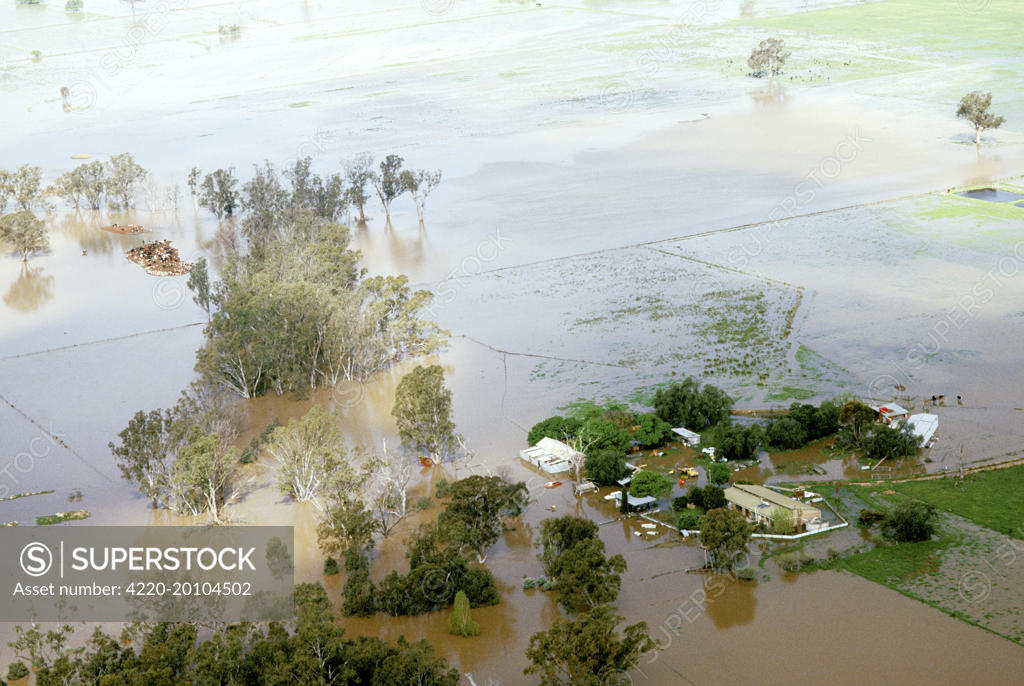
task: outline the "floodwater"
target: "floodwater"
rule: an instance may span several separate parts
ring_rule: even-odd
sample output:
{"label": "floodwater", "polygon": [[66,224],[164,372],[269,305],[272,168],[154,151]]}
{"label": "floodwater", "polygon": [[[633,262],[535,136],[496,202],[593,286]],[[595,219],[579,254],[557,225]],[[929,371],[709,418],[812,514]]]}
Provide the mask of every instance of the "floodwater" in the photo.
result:
{"label": "floodwater", "polygon": [[[316,171],[331,173],[356,152],[401,153],[409,165],[445,170],[421,228],[406,197],[395,203],[393,230],[385,232],[378,208],[353,238],[371,272],[403,273],[439,294],[433,313],[456,337],[440,357],[454,395],[456,419],[475,455],[453,465],[417,471],[410,501],[429,493],[436,480],[504,470],[527,483],[534,503],[488,559],[502,586],[502,604],[473,612],[484,634],[471,640],[447,636],[444,613],[416,618],[343,619],[349,633],[427,638],[476,682],[520,683],[528,637],[558,616],[552,596],[521,590],[522,577],[540,574],[532,537],[544,517],[572,512],[605,523],[616,514],[598,495],[575,500],[568,485],[551,490],[516,458],[528,427],[577,398],[620,398],[678,373],[697,373],[692,295],[716,289],[763,290],[777,344],[772,381],[885,398],[891,384],[906,386],[906,407],[934,393],[962,394],[965,403],[939,408],[939,439],[928,470],[1019,451],[1023,279],[1007,272],[969,324],[933,328],[1002,258],[1013,257],[1019,222],[979,231],[981,243],[961,243],[967,219],[916,225],[936,198],[861,207],[738,231],[706,233],[793,214],[801,215],[1018,175],[1024,161],[1023,137],[1011,123],[997,133],[1004,145],[982,151],[948,143],[963,127],[927,103],[874,92],[856,82],[783,89],[782,96],[675,59],[654,68],[594,44],[606,35],[674,27],[685,8],[680,2],[570,2],[541,9],[530,3],[245,2],[131,11],[115,0],[89,0],[89,14],[69,18],[56,4],[0,7],[3,166],[41,164],[48,181],[74,164],[73,153],[99,158],[130,150],[156,183],[130,213],[62,213],[51,222],[51,250],[27,263],[0,255],[0,428],[0,484],[12,493],[54,489],[54,493],[0,503],[0,523],[81,507],[99,524],[180,522],[148,505],[119,474],[106,447],[137,410],[170,406],[190,379],[205,317],[179,277],[150,277],[122,254],[142,240],[170,239],[187,262],[205,254],[216,268],[215,221],[183,200],[176,211],[160,198],[192,167],[235,166],[243,180],[252,163],[313,156]],[[678,571],[702,563],[698,548],[634,536],[637,522],[616,522],[600,528],[609,550],[630,560],[618,607],[629,622],[646,620],[666,649],[634,675],[634,683],[774,683],[828,679],[833,683],[960,683],[965,673],[982,683],[1012,683],[1024,664],[1021,648],[863,579],[832,573],[728,584]],[[315,401],[336,404],[350,445],[397,444],[389,406],[404,366],[369,382],[316,393],[306,401],[272,397],[246,402],[245,442],[270,422],[300,415]],[[277,493],[269,465],[246,466],[247,488],[228,514],[237,523],[295,525],[300,581],[321,578],[313,507],[293,505]],[[746,477],[761,481],[792,459],[819,463],[828,477],[859,478],[858,466],[816,455],[768,457]],[[375,553],[374,576],[404,565],[402,541],[434,509],[412,515]],[[764,407],[767,390],[744,379],[722,378],[744,407]],[[716,24],[740,15],[735,3],[720,3],[687,23]],[[689,622],[668,612],[702,593],[713,599]],[[143,224],[150,233],[121,236],[99,230],[112,222]],[[584,324],[608,302],[624,312],[620,321]],[[804,2],[758,3],[754,13],[786,13]],[[920,342],[926,363],[907,369],[905,351]],[[663,294],[673,316],[635,304]],[[63,112],[57,94],[69,85],[74,112]],[[824,360],[801,368],[800,345]],[[223,39],[220,24],[243,26],[239,38]],[[821,180],[809,198],[800,183],[813,173]],[[828,160],[851,156],[834,174]]]}

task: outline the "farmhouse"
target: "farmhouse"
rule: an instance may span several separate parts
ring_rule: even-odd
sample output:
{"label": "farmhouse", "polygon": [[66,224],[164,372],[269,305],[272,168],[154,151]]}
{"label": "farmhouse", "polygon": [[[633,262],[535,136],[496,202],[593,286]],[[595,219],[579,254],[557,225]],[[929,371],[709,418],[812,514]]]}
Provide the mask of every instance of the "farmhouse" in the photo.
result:
{"label": "farmhouse", "polygon": [[767,487],[747,484],[736,484],[724,490],[729,509],[739,509],[752,521],[770,526],[772,522],[772,517],[777,509],[787,511],[792,518],[792,522],[798,531],[803,530],[811,523],[821,520],[820,510],[797,500],[783,495]]}
{"label": "farmhouse", "polygon": [[570,471],[573,459],[583,460],[583,454],[564,443],[555,439],[544,437],[536,445],[520,451],[520,458],[550,474],[553,474]]}
{"label": "farmhouse", "polygon": [[672,428],[672,432],[676,435],[687,445],[691,447],[697,446],[700,442],[701,438],[700,434],[689,430],[683,427]]}

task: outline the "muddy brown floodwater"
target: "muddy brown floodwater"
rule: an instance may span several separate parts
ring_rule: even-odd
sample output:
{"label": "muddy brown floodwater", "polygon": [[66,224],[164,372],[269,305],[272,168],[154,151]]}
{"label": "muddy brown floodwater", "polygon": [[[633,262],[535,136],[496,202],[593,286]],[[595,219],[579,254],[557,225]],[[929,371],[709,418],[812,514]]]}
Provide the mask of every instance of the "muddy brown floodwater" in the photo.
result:
{"label": "muddy brown floodwater", "polygon": [[[179,276],[148,276],[123,254],[143,242],[170,240],[187,263],[206,256],[217,270],[217,220],[192,208],[184,177],[193,164],[207,171],[234,165],[243,181],[264,158],[281,166],[308,154],[317,173],[332,173],[359,151],[402,154],[408,166],[443,169],[444,181],[430,199],[423,228],[406,197],[395,202],[391,231],[373,205],[369,225],[353,230],[353,241],[374,273],[402,273],[439,295],[432,312],[455,336],[439,358],[454,394],[455,418],[475,455],[452,464],[415,470],[411,503],[443,478],[504,471],[526,482],[533,502],[487,559],[501,585],[502,604],[473,611],[483,635],[468,640],[447,635],[446,614],[339,620],[349,633],[427,639],[476,683],[522,684],[528,638],[559,615],[552,595],[520,589],[523,577],[540,574],[533,537],[544,517],[572,513],[597,520],[610,553],[624,553],[629,563],[617,608],[631,622],[645,620],[664,646],[632,672],[633,684],[1006,684],[1019,682],[1024,660],[1021,647],[859,577],[830,572],[786,576],[767,561],[768,581],[733,582],[680,571],[703,563],[699,549],[670,533],[637,537],[638,522],[621,522],[600,495],[574,499],[568,484],[551,490],[516,458],[529,426],[576,399],[621,400],[677,374],[702,374],[692,297],[725,285],[765,294],[779,367],[767,385],[726,375],[719,379],[745,407],[788,406],[788,385],[826,397],[842,392],[888,400],[889,384],[900,383],[917,406],[932,393],[964,394],[965,404],[940,407],[939,443],[919,462],[897,464],[897,472],[949,468],[961,460],[995,460],[1020,451],[1024,280],[1016,248],[1024,223],[1014,216],[978,215],[972,200],[933,193],[953,186],[993,184],[1024,169],[1024,140],[1011,116],[991,146],[954,145],[965,129],[943,102],[904,96],[907,74],[765,90],[762,84],[702,65],[701,30],[677,33],[679,23],[727,26],[740,15],[804,11],[807,2],[710,3],[694,18],[688,4],[656,0],[532,2],[274,2],[140,5],[138,17],[116,0],[88,0],[85,15],[67,15],[57,3],[0,3],[3,167],[39,163],[48,182],[81,159],[100,160],[127,150],[153,175],[134,212],[60,212],[49,220],[51,249],[27,262],[0,254],[0,485],[15,493],[53,489],[53,493],[0,503],[0,523],[86,508],[96,524],[169,524],[190,522],[153,509],[118,473],[107,446],[137,410],[171,406],[190,379],[205,317]],[[335,404],[350,445],[398,444],[389,408],[404,365],[371,381],[317,392],[305,400],[271,397],[246,402],[245,442],[274,419],[288,421],[316,402]],[[227,513],[235,523],[294,525],[299,581],[322,579],[314,507],[291,503],[277,492],[269,463],[245,466],[246,489]],[[855,460],[828,460],[815,448],[766,458],[736,478],[778,479],[788,463],[815,463],[831,478],[861,478]],[[1013,262],[981,309],[935,344],[935,326],[1008,259]],[[414,513],[374,552],[373,576],[404,567],[404,540],[419,522],[436,517],[437,507]],[[613,44],[642,36],[681,46],[684,57],[655,65]],[[848,161],[805,196],[797,185],[841,153]],[[937,59],[913,77],[932,85],[959,71]],[[10,660],[11,624],[0,626],[0,668]],[[113,223],[146,227],[139,236],[103,231]],[[921,364],[908,368],[905,351],[922,345]],[[235,23],[241,34],[224,39],[216,27]],[[793,220],[732,230],[782,214]],[[182,194],[176,210],[164,197],[177,184]],[[70,88],[69,112],[57,96],[62,85]],[[323,580],[336,598],[343,578]],[[616,320],[585,324],[614,309]],[[1014,71],[1001,61],[992,73]]]}

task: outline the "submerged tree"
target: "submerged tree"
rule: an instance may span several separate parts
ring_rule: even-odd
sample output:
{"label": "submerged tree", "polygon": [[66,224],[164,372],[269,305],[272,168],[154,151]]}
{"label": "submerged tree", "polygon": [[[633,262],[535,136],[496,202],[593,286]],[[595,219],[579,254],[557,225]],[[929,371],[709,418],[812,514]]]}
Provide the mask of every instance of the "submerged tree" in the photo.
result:
{"label": "submerged tree", "polygon": [[938,516],[935,506],[918,500],[909,500],[899,504],[886,516],[883,526],[886,534],[900,542],[917,542],[929,540],[935,531],[935,523]]}
{"label": "submerged tree", "polygon": [[867,429],[874,422],[876,413],[872,408],[857,400],[851,400],[844,403],[839,410],[838,419],[840,424],[847,427],[854,446],[859,447],[867,435]]}
{"label": "submerged tree", "polygon": [[449,617],[448,624],[450,634],[466,637],[480,635],[480,625],[470,617],[470,605],[469,600],[465,592],[461,590],[456,593],[453,610]]}
{"label": "submerged tree", "polygon": [[440,170],[432,171],[421,169],[417,170],[405,170],[401,172],[401,184],[411,193],[419,221],[422,225],[424,221],[426,199],[440,183],[442,175]]}
{"label": "submerged tree", "polygon": [[776,74],[780,72],[786,61],[792,53],[785,50],[785,43],[783,39],[769,38],[760,42],[759,46],[753,49],[748,59],[748,65],[755,76],[767,76],[770,82]]}
{"label": "submerged tree", "polygon": [[232,216],[238,204],[238,193],[235,187],[238,182],[234,174],[234,170],[230,168],[226,170],[220,168],[204,177],[200,187],[199,204],[210,211],[219,219]]}
{"label": "submerged tree", "polygon": [[152,500],[152,506],[156,508],[166,489],[172,450],[172,441],[169,428],[172,418],[158,409],[147,413],[140,411],[130,420],[126,428],[119,432],[120,444],[110,442],[109,446],[116,459],[123,478],[136,484],[142,494]]}
{"label": "submerged tree", "polygon": [[393,452],[389,452],[385,447],[381,454],[371,453],[364,465],[364,475],[362,488],[365,499],[374,517],[377,531],[386,538],[392,531],[408,514],[408,485],[413,473],[409,461]]}
{"label": "submerged tree", "polygon": [[403,377],[396,388],[395,402],[392,411],[403,446],[412,451],[426,453],[435,464],[454,454],[460,442],[451,415],[452,398],[451,391],[445,386],[443,369],[438,365],[417,367]]}
{"label": "submerged tree", "polygon": [[323,510],[325,506],[323,501],[328,494],[352,488],[356,482],[356,472],[346,458],[344,443],[335,418],[323,405],[314,405],[303,417],[291,420],[288,424],[275,429],[271,435],[266,448],[277,463],[279,487],[283,493],[297,502],[310,502],[318,509]]}
{"label": "submerged tree", "polygon": [[624,618],[615,615],[608,606],[599,606],[575,619],[558,618],[549,630],[532,634],[526,654],[531,664],[523,670],[526,675],[539,675],[541,686],[602,686],[625,683],[623,675],[637,664],[641,655],[658,647],[659,643],[650,637],[646,622],[626,626],[620,635],[615,629]]}
{"label": "submerged tree", "polygon": [[373,158],[369,153],[362,153],[345,163],[345,175],[347,183],[346,196],[346,204],[355,208],[359,211],[358,223],[365,225],[366,219],[364,208],[368,200],[367,187],[374,175],[372,168]]}
{"label": "submerged tree", "polygon": [[446,540],[458,547],[460,551],[468,551],[474,553],[481,564],[486,561],[488,551],[498,540],[504,531],[506,520],[519,516],[529,501],[525,485],[521,482],[511,482],[501,477],[475,475],[452,483],[448,492],[450,501],[437,520],[438,529]]}
{"label": "submerged tree", "polygon": [[345,556],[354,551],[360,555],[374,546],[373,533],[376,527],[376,523],[372,515],[366,508],[362,500],[348,489],[336,491],[326,499],[324,515],[317,527],[319,548],[326,554]]}
{"label": "submerged tree", "polygon": [[980,136],[983,130],[998,129],[1005,121],[1005,117],[996,115],[990,111],[992,96],[991,92],[972,91],[961,98],[956,114],[957,118],[965,119],[971,123],[975,130],[975,138],[976,146],[980,146]]}
{"label": "submerged tree", "polygon": [[722,507],[710,510],[700,519],[700,545],[708,551],[712,568],[731,569],[746,552],[754,527],[740,511]]}
{"label": "submerged tree", "polygon": [[106,165],[106,175],[105,182],[107,194],[117,200],[123,209],[128,209],[134,206],[134,199],[136,188],[146,177],[148,173],[141,165],[137,164],[130,153],[124,153],[111,156]]}
{"label": "submerged tree", "polygon": [[653,400],[653,406],[658,417],[676,427],[683,426],[695,431],[699,432],[728,418],[732,405],[732,399],[723,391],[712,385],[703,385],[691,376],[684,380],[674,382],[667,387],[656,391]]}
{"label": "submerged tree", "polygon": [[48,248],[49,242],[47,230],[43,221],[39,219],[30,211],[25,210],[0,217],[0,241],[10,246],[27,262],[30,255]]}
{"label": "submerged tree", "polygon": [[403,182],[402,171],[403,157],[389,153],[379,165],[380,173],[375,173],[370,177],[370,181],[384,209],[386,217],[386,225],[391,226],[390,207],[393,201],[407,190]]}
{"label": "submerged tree", "polygon": [[0,168],[0,215],[4,212],[7,204],[14,193],[13,176],[11,172]]}
{"label": "submerged tree", "polygon": [[14,173],[10,175],[9,182],[14,199],[20,209],[28,212],[43,196],[42,177],[42,169],[38,166],[23,164],[16,169]]}
{"label": "submerged tree", "polygon": [[237,436],[238,417],[237,410],[220,391],[195,382],[182,395],[178,403],[171,409],[137,413],[119,435],[120,442],[109,444],[124,478],[135,483],[143,494],[152,500],[154,507],[162,505],[180,513],[192,515],[208,514],[215,523],[222,522],[222,507],[238,494],[237,472],[238,458],[232,446]]}

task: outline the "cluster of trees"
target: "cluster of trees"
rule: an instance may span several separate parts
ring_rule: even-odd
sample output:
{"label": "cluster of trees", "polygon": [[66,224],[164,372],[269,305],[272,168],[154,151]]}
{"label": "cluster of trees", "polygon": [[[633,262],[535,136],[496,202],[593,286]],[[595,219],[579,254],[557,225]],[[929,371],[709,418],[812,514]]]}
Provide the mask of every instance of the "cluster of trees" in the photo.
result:
{"label": "cluster of trees", "polygon": [[704,384],[690,376],[683,380],[674,382],[664,388],[657,390],[653,397],[653,406],[657,416],[672,426],[682,426],[699,433],[728,419],[734,402],[724,391],[710,384]]}
{"label": "cluster of trees", "polygon": [[190,279],[196,301],[208,311],[209,323],[205,330],[206,342],[197,354],[197,371],[207,380],[247,398],[268,393],[302,392],[342,381],[362,380],[409,356],[434,351],[442,344],[447,333],[419,316],[433,296],[427,291],[412,291],[405,276],[370,277],[358,266],[359,252],[350,248],[350,230],[320,217],[300,212],[278,224],[276,218],[269,233],[253,234],[246,252],[229,252],[225,259],[220,281],[212,283],[208,278]]}
{"label": "cluster of trees", "polygon": [[54,208],[47,198],[58,198],[75,210],[86,209],[98,210],[105,206],[113,210],[128,209],[134,206],[136,193],[149,177],[148,172],[135,161],[130,153],[112,155],[106,162],[96,161],[85,163],[59,175],[50,186],[44,186],[42,170],[39,166],[24,164],[11,171],[0,168],[0,215],[4,214],[9,203],[13,203],[14,211],[0,218],[0,243],[19,253],[25,261],[34,253],[46,250],[49,244],[45,223],[36,216],[35,211],[51,212]]}
{"label": "cluster of trees", "polygon": [[359,505],[354,504],[355,516],[350,512],[343,527],[336,526],[333,521],[320,526],[320,543],[326,553],[343,553],[347,573],[342,608],[343,614],[364,616],[380,612],[395,615],[415,615],[449,606],[460,591],[464,592],[471,608],[496,604],[499,599],[493,575],[485,567],[470,567],[468,556],[473,555],[482,565],[489,551],[502,535],[509,520],[521,514],[528,500],[525,486],[522,482],[513,483],[502,477],[475,475],[450,484],[439,485],[436,495],[449,501],[435,523],[421,525],[408,544],[409,573],[393,571],[379,583],[374,583],[369,576],[369,552],[373,546],[368,513],[358,515]]}
{"label": "cluster of trees", "polygon": [[386,156],[375,169],[373,157],[365,152],[346,162],[342,172],[321,176],[312,172],[312,157],[304,157],[283,171],[284,181],[270,162],[254,167],[254,178],[240,185],[233,169],[219,169],[204,175],[196,166],[190,170],[187,181],[195,206],[207,209],[219,219],[234,216],[239,209],[244,214],[243,230],[250,239],[279,223],[282,216],[297,210],[308,212],[332,222],[355,211],[360,224],[366,224],[365,207],[372,191],[378,198],[385,212],[387,226],[391,225],[390,209],[393,202],[407,192],[412,197],[420,223],[424,222],[426,199],[441,182],[441,171],[403,169],[403,157],[392,154]]}
{"label": "cluster of trees", "polygon": [[585,471],[587,478],[601,485],[612,485],[630,472],[625,463],[625,456],[633,446],[644,448],[653,448],[663,445],[671,436],[671,425],[653,413],[637,413],[620,404],[610,404],[604,407],[588,402],[569,416],[552,416],[535,424],[528,433],[529,444],[535,444],[544,437],[550,437],[567,443],[586,457],[573,465],[576,479],[580,480],[581,472]]}
{"label": "cluster of trees", "polygon": [[650,637],[646,623],[640,622],[623,628],[621,634],[616,629],[623,619],[615,614],[611,605],[617,598],[621,585],[621,575],[626,569],[625,559],[620,555],[606,557],[604,544],[597,535],[598,527],[592,521],[570,516],[541,521],[540,556],[546,573],[558,591],[558,602],[571,617],[556,619],[551,628],[531,636],[527,656],[532,663],[523,671],[528,675],[539,675],[542,686],[569,684],[576,686],[601,686],[624,683],[625,673],[637,664],[641,655],[658,647],[659,643]]}
{"label": "cluster of trees", "polygon": [[788,450],[800,448],[808,443],[833,434],[839,429],[840,417],[840,407],[831,401],[824,401],[817,408],[810,404],[792,403],[787,414],[772,421],[765,430],[765,435],[768,445],[777,450]]}
{"label": "cluster of trees", "polygon": [[12,171],[0,170],[0,214],[4,211],[8,202],[13,200],[19,211],[30,211],[37,207],[48,211],[53,207],[45,202],[48,197],[58,198],[75,210],[84,209],[98,210],[104,207],[115,210],[128,209],[134,206],[137,192],[149,176],[147,170],[137,163],[130,153],[122,153],[111,156],[106,162],[96,161],[81,164],[71,170],[60,174],[49,187],[43,185],[41,167],[25,164]]}
{"label": "cluster of trees", "polygon": [[869,459],[877,461],[888,458],[896,458],[916,454],[919,448],[919,440],[905,423],[898,423],[894,425],[880,424],[876,422],[876,411],[857,400],[848,400],[839,409],[839,417],[840,429],[837,436],[837,444],[855,450],[861,450]]}
{"label": "cluster of trees", "polygon": [[929,540],[934,533],[938,516],[938,512],[934,505],[918,500],[906,500],[896,505],[888,514],[867,509],[861,510],[858,517],[858,526],[869,528],[880,523],[885,535],[899,542],[919,542]]}
{"label": "cluster of trees", "polygon": [[194,516],[207,515],[216,523],[222,522],[223,507],[238,495],[241,485],[238,470],[238,454],[233,446],[238,434],[239,418],[231,399],[214,387],[195,381],[182,395],[178,403],[170,409],[136,413],[119,435],[119,443],[110,442],[109,446],[124,478],[136,483],[141,493],[152,501],[153,507],[163,506],[179,513]]}
{"label": "cluster of trees", "polygon": [[288,686],[299,684],[390,686],[397,684],[419,684],[423,686],[458,686],[461,677],[426,641],[389,643],[374,637],[347,638],[337,623],[325,589],[319,584],[299,584],[295,590],[296,620],[286,623],[228,625],[200,638],[196,625],[185,624],[131,625],[118,638],[96,629],[81,650],[66,649],[72,628],[67,625],[45,633],[36,628],[15,627],[19,637],[12,644],[17,655],[35,668],[35,683],[39,686],[62,686],[66,684],[143,684],[161,686],[180,684],[218,684],[224,686]]}
{"label": "cluster of trees", "polygon": [[672,504],[672,508],[677,517],[677,525],[680,530],[691,530],[699,528],[700,518],[708,511],[726,506],[726,500],[723,489],[712,483],[704,487],[691,486],[686,495],[674,498]]}

